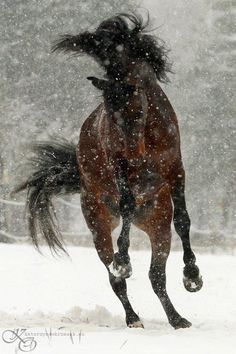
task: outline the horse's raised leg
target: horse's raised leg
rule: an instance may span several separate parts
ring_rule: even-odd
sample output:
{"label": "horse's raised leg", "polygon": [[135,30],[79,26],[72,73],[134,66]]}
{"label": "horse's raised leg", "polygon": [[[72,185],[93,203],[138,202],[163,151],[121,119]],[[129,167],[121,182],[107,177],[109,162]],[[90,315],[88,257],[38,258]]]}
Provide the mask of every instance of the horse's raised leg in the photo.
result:
{"label": "horse's raised leg", "polygon": [[183,259],[185,264],[184,271],[184,276],[183,280],[186,290],[191,292],[195,292],[200,290],[203,284],[202,278],[200,274],[199,269],[195,263],[196,262],[196,258],[191,248],[189,233],[190,231],[190,219],[187,211],[185,198],[184,187],[184,171],[180,175],[180,180],[172,189],[172,198],[174,205],[174,218],[173,218],[175,229],[181,239],[183,247],[184,252]]}
{"label": "horse's raised leg", "polygon": [[118,252],[114,253],[113,261],[110,267],[110,272],[114,274],[117,277],[125,278],[129,278],[132,274],[132,267],[130,262],[130,258],[128,252],[129,247],[130,243],[129,239],[129,235],[131,223],[131,219],[129,218],[123,218],[123,223],[121,233],[118,238],[117,242],[118,248]]}
{"label": "horse's raised leg", "polygon": [[120,276],[116,277],[110,270],[114,257],[114,253],[111,234],[113,228],[117,226],[117,224],[114,224],[114,218],[104,204],[97,202],[92,198],[82,196],[81,202],[83,211],[87,224],[91,231],[93,235],[94,240],[94,244],[98,254],[101,260],[105,266],[109,274],[109,280],[112,288],[114,292],[121,302],[124,308],[126,316],[126,322],[128,327],[143,327],[138,315],[134,311],[129,301],[127,294],[127,289],[126,280]]}
{"label": "horse's raised leg", "polygon": [[119,159],[116,172],[116,179],[120,197],[119,210],[122,217],[122,229],[117,241],[118,252],[114,254],[114,257],[112,265],[110,269],[114,274],[123,278],[127,278],[131,276],[132,272],[132,269],[129,256],[128,251],[130,244],[129,236],[130,232],[131,223],[134,215],[135,207],[135,199],[131,190],[128,183],[127,171],[128,165],[126,159]]}
{"label": "horse's raised leg", "polygon": [[166,262],[170,251],[171,237],[171,230],[172,208],[170,194],[168,186],[163,186],[155,200],[155,207],[147,207],[138,213],[134,220],[135,224],[149,235],[152,250],[151,267],[150,265],[149,277],[154,291],[158,297],[166,313],[169,323],[176,329],[190,327],[191,323],[181,316],[175,309],[167,293],[166,286]]}

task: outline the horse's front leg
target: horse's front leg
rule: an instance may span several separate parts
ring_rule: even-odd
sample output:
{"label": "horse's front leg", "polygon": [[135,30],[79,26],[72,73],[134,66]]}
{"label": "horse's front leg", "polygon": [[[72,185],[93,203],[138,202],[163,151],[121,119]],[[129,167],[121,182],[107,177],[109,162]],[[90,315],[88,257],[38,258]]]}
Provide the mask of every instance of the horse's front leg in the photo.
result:
{"label": "horse's front leg", "polygon": [[174,204],[174,215],[173,219],[176,232],[180,237],[182,242],[183,248],[184,253],[183,258],[185,264],[184,271],[184,276],[183,280],[186,290],[191,292],[195,292],[200,290],[203,284],[202,278],[200,274],[199,269],[196,264],[196,258],[194,253],[191,248],[190,239],[189,232],[190,234],[190,224],[191,224],[188,212],[186,207],[185,194],[185,174],[183,168],[178,174],[171,192],[172,199]]}
{"label": "horse's front leg", "polygon": [[127,294],[127,289],[126,280],[118,274],[118,276],[114,275],[110,270],[114,259],[114,253],[111,234],[112,230],[116,227],[120,220],[116,220],[104,203],[96,200],[91,194],[89,195],[82,192],[81,200],[82,210],[88,226],[92,233],[95,247],[100,258],[108,271],[110,284],[114,292],[121,302],[124,308],[126,316],[126,322],[128,327],[143,327],[139,317],[134,311],[129,301]]}
{"label": "horse's front leg", "polygon": [[130,229],[135,210],[135,198],[129,186],[128,179],[128,164],[126,159],[118,159],[116,169],[116,180],[119,193],[120,200],[119,205],[119,211],[122,218],[122,229],[117,241],[118,252],[114,254],[114,257],[112,265],[110,269],[112,273],[125,278],[130,277],[132,273],[132,269],[129,256],[128,251],[130,244],[129,236],[130,232]]}

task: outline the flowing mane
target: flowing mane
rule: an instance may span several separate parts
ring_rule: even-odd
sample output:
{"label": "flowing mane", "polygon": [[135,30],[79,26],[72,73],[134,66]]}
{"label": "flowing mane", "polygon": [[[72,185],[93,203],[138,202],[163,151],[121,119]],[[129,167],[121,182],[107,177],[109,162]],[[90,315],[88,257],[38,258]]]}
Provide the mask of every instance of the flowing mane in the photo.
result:
{"label": "flowing mane", "polygon": [[[155,36],[150,34],[146,29],[149,24],[149,15],[146,21],[141,16],[125,13],[120,13],[102,22],[93,33],[85,32],[78,35],[71,35],[67,34],[60,37],[54,44],[52,50],[57,51],[68,52],[72,51],[78,54],[88,54],[98,61],[100,65],[104,67],[109,77],[116,75],[123,77],[122,72],[123,68],[121,64],[118,52],[123,50],[123,48],[127,49],[129,58],[131,61],[139,59],[147,62],[154,70],[157,79],[161,82],[169,82],[167,74],[171,72],[171,66],[168,57],[168,52],[164,42]],[[109,42],[113,44],[108,45]]]}
{"label": "flowing mane", "polygon": [[171,72],[171,65],[168,58],[168,50],[164,42],[156,37],[150,34],[146,30],[149,24],[149,16],[145,23],[144,20],[141,16],[126,14],[120,14],[116,17],[121,21],[126,23],[129,21],[131,24],[131,28],[127,27],[127,33],[126,40],[129,44],[131,49],[130,53],[132,59],[140,59],[146,62],[152,66],[156,75],[157,79],[161,82],[167,82],[168,80],[167,74]]}

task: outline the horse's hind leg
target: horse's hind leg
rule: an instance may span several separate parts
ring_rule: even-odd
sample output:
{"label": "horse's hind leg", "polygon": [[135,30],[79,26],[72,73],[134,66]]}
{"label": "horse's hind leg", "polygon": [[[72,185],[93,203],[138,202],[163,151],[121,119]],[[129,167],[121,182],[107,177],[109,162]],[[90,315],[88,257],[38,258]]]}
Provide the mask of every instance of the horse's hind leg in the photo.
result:
{"label": "horse's hind leg", "polygon": [[183,259],[185,264],[184,271],[184,278],[183,280],[186,290],[193,292],[200,290],[203,284],[202,278],[200,274],[199,269],[195,263],[196,262],[196,258],[191,248],[189,235],[190,229],[190,219],[187,211],[185,199],[184,186],[184,170],[179,175],[178,181],[172,189],[172,197],[174,205],[174,218],[173,218],[175,229],[181,239],[183,247],[184,253]]}
{"label": "horse's hind leg", "polygon": [[139,317],[134,311],[131,305],[127,296],[127,291],[126,280],[122,278],[116,278],[113,274],[109,272],[109,279],[113,290],[121,302],[125,310],[126,316],[126,322],[128,327],[133,327],[137,328],[139,327],[143,328],[143,325]]}
{"label": "horse's hind leg", "polygon": [[169,190],[169,186],[165,186],[160,190],[155,202],[155,208],[146,207],[138,213],[134,220],[136,225],[148,234],[150,239],[152,250],[151,267],[150,265],[149,277],[154,291],[158,297],[166,313],[169,322],[175,329],[190,327],[192,323],[181,317],[174,307],[167,293],[166,286],[166,262],[169,254],[171,241],[171,229],[172,207]]}
{"label": "horse's hind leg", "polygon": [[87,198],[84,196],[82,196],[82,207],[83,211],[87,224],[91,231],[93,235],[94,240],[94,244],[98,254],[101,260],[105,266],[109,274],[109,280],[112,288],[114,292],[121,302],[124,308],[126,315],[126,320],[127,326],[132,327],[143,327],[138,315],[134,311],[130,303],[127,295],[127,291],[126,280],[121,277],[117,277],[111,273],[110,268],[114,257],[114,253],[112,241],[111,234],[112,229],[118,225],[113,225],[113,220],[114,220],[109,211],[105,206],[106,205],[91,200],[91,198]]}

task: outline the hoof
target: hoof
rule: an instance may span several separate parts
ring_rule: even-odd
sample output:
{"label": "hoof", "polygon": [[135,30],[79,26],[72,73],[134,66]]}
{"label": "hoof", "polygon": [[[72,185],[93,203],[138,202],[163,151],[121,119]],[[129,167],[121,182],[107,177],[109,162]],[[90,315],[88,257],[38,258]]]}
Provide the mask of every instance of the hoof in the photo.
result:
{"label": "hoof", "polygon": [[203,281],[201,276],[195,279],[191,279],[185,278],[183,280],[184,285],[186,290],[190,292],[197,292],[201,289],[203,285]]}
{"label": "hoof", "polygon": [[116,278],[120,278],[124,279],[129,278],[132,274],[132,268],[130,263],[123,265],[117,265],[112,262],[108,268],[109,268],[110,273],[112,273]]}
{"label": "hoof", "polygon": [[192,326],[191,321],[190,323],[187,319],[180,317],[176,319],[175,319],[169,323],[175,328],[173,329],[188,328]]}
{"label": "hoof", "polygon": [[109,271],[117,278],[123,278],[121,279],[129,278],[132,274],[132,269],[131,264],[129,261],[124,262],[118,253],[117,252],[114,256],[113,261],[108,268],[109,268]]}
{"label": "hoof", "polygon": [[202,287],[203,285],[203,281],[198,268],[196,265],[186,265],[184,269],[184,276],[183,281],[185,289],[190,292],[195,292],[199,291]]}
{"label": "hoof", "polygon": [[128,325],[129,328],[144,328],[144,327],[141,321],[140,320],[129,324]]}

